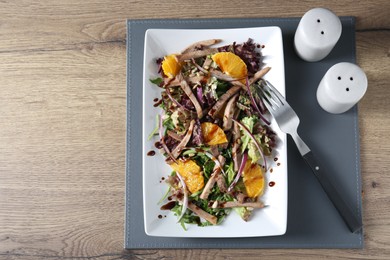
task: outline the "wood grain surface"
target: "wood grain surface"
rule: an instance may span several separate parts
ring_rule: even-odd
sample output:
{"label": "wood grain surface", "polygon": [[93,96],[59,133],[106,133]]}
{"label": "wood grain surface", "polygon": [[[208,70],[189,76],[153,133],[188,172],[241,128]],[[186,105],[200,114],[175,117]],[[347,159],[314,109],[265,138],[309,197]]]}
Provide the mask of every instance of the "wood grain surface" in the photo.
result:
{"label": "wood grain surface", "polygon": [[[390,141],[389,137],[390,123],[389,109],[390,79],[390,0],[351,1],[306,1],[204,1],[115,0],[109,1],[48,1],[0,0],[0,259],[243,259],[390,259]],[[320,6],[328,7],[340,15],[357,16],[357,62],[367,74],[369,83],[368,91],[359,105],[359,113],[365,237],[365,247],[361,250],[225,250],[123,250],[124,228],[126,77],[126,19],[161,18],[285,17],[301,17],[307,10]]]}

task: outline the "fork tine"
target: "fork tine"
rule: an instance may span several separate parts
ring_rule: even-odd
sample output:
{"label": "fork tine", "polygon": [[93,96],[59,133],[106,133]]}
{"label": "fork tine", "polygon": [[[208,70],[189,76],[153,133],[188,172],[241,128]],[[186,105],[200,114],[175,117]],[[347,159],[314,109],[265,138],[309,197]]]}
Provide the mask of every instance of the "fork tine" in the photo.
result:
{"label": "fork tine", "polygon": [[265,83],[263,86],[263,92],[265,96],[269,99],[270,103],[272,103],[279,107],[283,106],[284,104],[283,100],[280,99],[278,95],[274,92],[272,88]]}
{"label": "fork tine", "polygon": [[267,80],[265,80],[265,83],[267,84],[265,84],[277,97],[282,103],[286,103],[285,99],[279,91]]}
{"label": "fork tine", "polygon": [[273,90],[269,91],[269,98],[270,102],[274,104],[275,106],[279,107],[283,106],[283,101],[279,99],[279,98],[276,94],[271,91]]}
{"label": "fork tine", "polygon": [[261,98],[268,111],[271,113],[271,110],[275,110],[274,109],[272,105],[268,99],[267,98],[266,96],[265,98],[264,92],[262,96],[261,94]]}
{"label": "fork tine", "polygon": [[271,106],[274,105],[272,106],[280,107],[284,105],[283,102],[284,104],[283,100],[279,100],[281,99],[274,93],[272,88],[267,85],[266,83],[262,82],[262,87],[263,85],[262,92],[262,97],[263,95]]}

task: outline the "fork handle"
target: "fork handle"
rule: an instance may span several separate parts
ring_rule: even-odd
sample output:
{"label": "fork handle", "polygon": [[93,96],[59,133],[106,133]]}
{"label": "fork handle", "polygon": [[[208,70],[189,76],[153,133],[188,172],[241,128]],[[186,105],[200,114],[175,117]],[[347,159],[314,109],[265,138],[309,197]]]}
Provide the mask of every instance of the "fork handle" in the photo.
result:
{"label": "fork handle", "polygon": [[362,228],[362,224],[354,213],[349,205],[345,201],[343,197],[329,178],[326,174],[324,169],[318,162],[314,156],[312,151],[310,151],[302,156],[303,157],[319,181],[327,195],[334,205],[351,231],[351,232],[355,233]]}

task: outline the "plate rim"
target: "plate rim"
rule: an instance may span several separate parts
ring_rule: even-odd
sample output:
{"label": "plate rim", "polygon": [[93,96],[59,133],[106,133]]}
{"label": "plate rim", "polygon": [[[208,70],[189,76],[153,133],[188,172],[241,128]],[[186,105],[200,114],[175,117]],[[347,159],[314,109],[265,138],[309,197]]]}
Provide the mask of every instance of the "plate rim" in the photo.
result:
{"label": "plate rim", "polygon": [[145,31],[143,62],[143,76],[142,111],[142,152],[142,186],[143,190],[142,199],[143,200],[144,228],[145,233],[149,236],[162,237],[201,238],[230,238],[259,237],[280,236],[285,234],[287,230],[288,210],[288,183],[287,150],[287,135],[283,134],[285,155],[286,162],[284,162],[286,170],[285,177],[286,177],[285,184],[285,213],[283,217],[283,223],[279,225],[281,231],[266,235],[257,234],[249,235],[225,235],[221,236],[219,235],[215,236],[209,235],[205,236],[193,235],[167,234],[156,234],[152,232],[147,224],[146,218],[147,214],[147,210],[145,198],[146,189],[145,184],[145,160],[146,156],[145,141],[146,133],[144,128],[145,126],[145,112],[146,108],[145,103],[145,83],[147,82],[146,75],[146,69],[145,60],[147,48],[146,47],[148,42],[147,39],[149,33],[155,31],[214,31],[212,30],[222,31],[260,29],[265,29],[265,28],[274,30],[278,32],[278,36],[281,45],[280,54],[282,64],[281,69],[282,69],[281,73],[283,77],[282,81],[283,85],[282,94],[285,95],[286,86],[285,81],[285,70],[284,51],[282,29],[278,26],[263,26],[259,27],[226,28],[220,29],[173,29],[175,28],[158,29],[150,28]]}

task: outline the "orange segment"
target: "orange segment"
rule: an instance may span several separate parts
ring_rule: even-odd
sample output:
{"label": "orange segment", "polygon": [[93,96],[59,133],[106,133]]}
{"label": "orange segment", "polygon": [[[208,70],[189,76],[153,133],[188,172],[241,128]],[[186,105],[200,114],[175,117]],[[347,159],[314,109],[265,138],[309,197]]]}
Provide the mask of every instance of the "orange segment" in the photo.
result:
{"label": "orange segment", "polygon": [[181,68],[181,64],[180,64],[177,62],[174,54],[166,56],[165,56],[163,61],[162,62],[162,69],[165,75],[170,78],[173,78],[180,72]]}
{"label": "orange segment", "polygon": [[173,163],[169,165],[177,172],[181,175],[188,189],[191,193],[194,193],[200,190],[204,187],[204,178],[200,168],[194,161],[190,160],[185,161],[185,162],[178,160],[178,163]]}
{"label": "orange segment", "polygon": [[218,53],[217,53],[212,56],[212,60],[216,63],[221,70],[223,72],[234,78],[241,79],[246,77],[247,75],[247,67],[243,60],[238,56],[231,52],[220,52]]}
{"label": "orange segment", "polygon": [[228,142],[227,138],[224,132],[218,125],[209,122],[205,122],[201,124],[201,127],[205,143],[209,145],[215,145],[222,144]]}
{"label": "orange segment", "polygon": [[256,164],[258,163],[252,164],[252,163],[250,159],[248,159],[246,163],[242,175],[243,173],[243,180],[246,190],[248,196],[252,198],[254,198],[262,194],[264,190],[265,181],[264,177],[263,170],[260,165]]}

